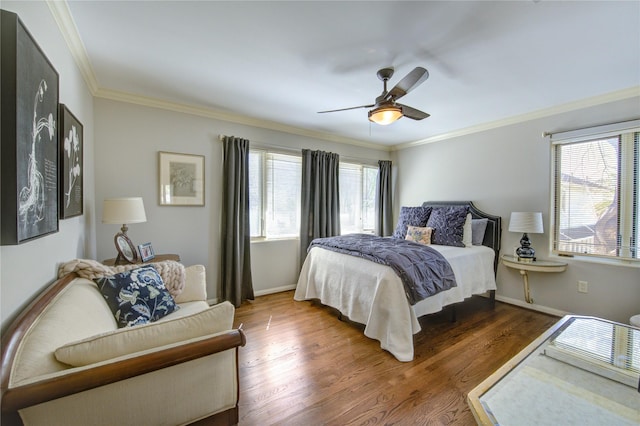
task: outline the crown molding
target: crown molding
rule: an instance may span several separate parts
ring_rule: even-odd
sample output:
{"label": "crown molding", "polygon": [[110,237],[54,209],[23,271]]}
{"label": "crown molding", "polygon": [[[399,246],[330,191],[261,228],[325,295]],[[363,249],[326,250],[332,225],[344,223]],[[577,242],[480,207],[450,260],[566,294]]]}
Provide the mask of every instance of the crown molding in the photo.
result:
{"label": "crown molding", "polygon": [[640,97],[640,86],[636,86],[629,88],[620,90],[602,95],[592,97],[555,106],[531,112],[477,125],[412,142],[393,145],[390,151],[397,151],[413,147],[472,134],[528,121],[577,110],[635,97]]}
{"label": "crown molding", "polygon": [[85,81],[88,86],[91,93],[95,96],[99,86],[92,66],[89,60],[84,44],[81,39],[76,25],[71,14],[66,0],[62,1],[47,0],[46,2],[56,22]]}
{"label": "crown molding", "polygon": [[358,146],[365,148],[388,152],[391,147],[359,140],[341,137],[336,135],[304,129],[286,125],[279,123],[221,111],[212,109],[207,107],[202,107],[158,99],[115,90],[99,88],[94,95],[95,97],[134,104],[193,115],[260,128],[307,137],[319,139],[326,141]]}

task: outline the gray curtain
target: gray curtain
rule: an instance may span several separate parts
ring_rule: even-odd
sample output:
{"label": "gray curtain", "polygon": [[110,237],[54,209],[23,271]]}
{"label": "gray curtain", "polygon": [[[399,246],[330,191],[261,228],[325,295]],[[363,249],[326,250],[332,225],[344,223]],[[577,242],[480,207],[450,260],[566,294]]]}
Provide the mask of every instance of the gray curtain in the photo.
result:
{"label": "gray curtain", "polygon": [[378,162],[379,168],[376,189],[375,206],[376,214],[375,231],[378,236],[390,236],[394,228],[393,224],[392,203],[392,161],[381,160]]}
{"label": "gray curtain", "polygon": [[223,138],[224,148],[223,173],[222,233],[222,298],[231,302],[237,307],[246,299],[254,300],[251,271],[250,247],[249,202],[249,140],[226,136]]}
{"label": "gray curtain", "polygon": [[301,218],[300,239],[301,266],[306,257],[308,247],[311,241],[316,238],[340,235],[339,182],[338,178],[339,170],[339,154],[320,151],[313,151],[303,148],[302,156]]}

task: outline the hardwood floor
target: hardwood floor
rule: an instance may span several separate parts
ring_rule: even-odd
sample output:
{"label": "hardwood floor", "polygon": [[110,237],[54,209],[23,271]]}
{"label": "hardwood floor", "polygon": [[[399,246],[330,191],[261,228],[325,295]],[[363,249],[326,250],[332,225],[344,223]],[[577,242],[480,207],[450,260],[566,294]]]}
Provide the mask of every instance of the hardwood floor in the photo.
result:
{"label": "hardwood floor", "polygon": [[414,336],[415,356],[413,362],[399,362],[389,353],[381,349],[378,341],[364,337],[362,325],[339,320],[337,311],[316,302],[295,302],[292,291],[259,297],[236,310],[235,327],[241,325],[247,336],[247,345],[239,350],[240,397],[239,406],[239,425],[471,425],[475,422],[466,402],[467,393],[560,318],[497,302],[494,310],[490,310],[488,299],[475,296],[457,307],[457,323],[450,322],[450,310],[420,318],[422,331]]}

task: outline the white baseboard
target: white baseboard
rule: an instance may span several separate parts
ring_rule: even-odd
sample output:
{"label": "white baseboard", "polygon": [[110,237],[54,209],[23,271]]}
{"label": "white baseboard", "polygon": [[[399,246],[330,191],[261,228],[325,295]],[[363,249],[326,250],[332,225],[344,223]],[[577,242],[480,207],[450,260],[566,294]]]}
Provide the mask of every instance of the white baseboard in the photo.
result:
{"label": "white baseboard", "polygon": [[511,298],[503,296],[496,294],[496,300],[528,309],[560,317],[571,314],[571,313],[540,305],[526,303],[525,301]]}
{"label": "white baseboard", "polygon": [[[271,294],[287,291],[296,289],[297,284],[285,286],[271,288],[264,290],[255,291],[254,294],[255,297]],[[207,302],[210,306],[220,303],[218,298],[213,299],[208,299]]]}
{"label": "white baseboard", "polygon": [[292,284],[292,285],[270,288],[268,289],[256,291],[254,293],[255,296],[262,296],[270,294],[282,292],[296,289],[297,284]]}

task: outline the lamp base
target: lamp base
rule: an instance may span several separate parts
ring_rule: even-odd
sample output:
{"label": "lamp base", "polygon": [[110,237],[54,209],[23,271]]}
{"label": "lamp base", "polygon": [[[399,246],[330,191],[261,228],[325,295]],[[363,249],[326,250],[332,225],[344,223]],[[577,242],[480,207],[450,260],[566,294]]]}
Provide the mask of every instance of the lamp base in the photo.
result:
{"label": "lamp base", "polygon": [[521,247],[517,248],[516,252],[517,258],[518,256],[518,261],[525,262],[532,262],[536,260],[535,255],[535,251],[532,247],[527,233],[524,233],[520,241]]}

